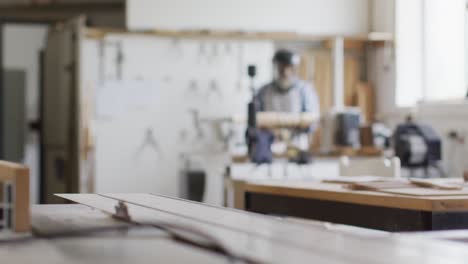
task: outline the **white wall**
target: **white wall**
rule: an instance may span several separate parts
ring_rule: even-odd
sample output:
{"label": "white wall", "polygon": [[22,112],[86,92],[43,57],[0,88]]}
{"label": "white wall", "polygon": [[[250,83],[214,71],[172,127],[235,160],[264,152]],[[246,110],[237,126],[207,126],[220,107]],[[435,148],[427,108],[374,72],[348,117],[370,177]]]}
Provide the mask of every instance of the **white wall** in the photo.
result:
{"label": "white wall", "polygon": [[[39,51],[43,49],[47,32],[47,26],[20,25],[8,24],[5,28],[4,34],[3,51],[3,63],[5,68],[10,69],[17,69],[26,71],[26,109],[27,121],[36,121],[39,117]],[[34,203],[38,201],[39,175],[39,139],[37,133],[28,133],[26,138],[25,163],[30,167],[31,179],[31,201]]]}
{"label": "white wall", "polygon": [[127,0],[127,26],[131,29],[196,29],[258,31],[275,31],[304,32],[314,34],[347,34],[368,32],[368,0],[240,0],[234,1],[228,0]]}
{"label": "white wall", "polygon": [[[396,92],[395,89],[396,84],[395,79],[396,70],[395,65],[395,46],[393,42],[388,42],[382,47],[376,47],[368,52],[367,65],[367,70],[368,81],[375,87],[376,93],[376,105],[377,117],[380,119],[384,119],[387,114],[395,111]],[[377,32],[395,33],[395,16],[396,0],[369,0],[370,10],[370,16],[371,20],[370,31]]]}
{"label": "white wall", "polygon": [[373,7],[372,8],[370,16],[372,20],[371,31],[379,32],[383,32],[394,33],[395,19],[394,20],[395,10],[395,0],[369,0],[369,4]]}
{"label": "white wall", "polygon": [[[219,118],[246,113],[246,106],[250,96],[246,71],[247,64],[256,64],[259,68],[258,82],[263,83],[271,79],[271,59],[274,51],[273,43],[267,41],[243,42],[228,40],[181,40],[144,36],[111,35],[104,40],[104,53],[99,53],[99,42],[95,40],[87,40],[84,44],[82,65],[83,73],[83,85],[96,91],[95,106],[93,117],[93,128],[96,145],[96,192],[149,192],[177,196],[179,184],[179,172],[183,165],[182,153],[202,152],[206,165],[222,166],[222,144],[208,122],[203,127],[204,137],[198,138],[189,109],[198,109],[202,118]],[[116,47],[113,43],[121,43],[123,53],[122,79],[116,79]],[[149,128],[153,131],[154,139],[157,145],[157,150],[148,142],[144,142]],[[221,94],[210,92],[214,80]],[[221,183],[223,167],[219,172],[215,176]],[[190,82],[196,82],[196,90],[190,90]]]}
{"label": "white wall", "polygon": [[423,9],[423,4],[424,0],[415,0],[409,1],[401,0],[397,0],[396,5],[396,26],[395,30],[396,60],[396,106],[401,107],[413,106],[422,98],[424,82],[423,75],[424,72],[423,67],[425,65],[423,44],[424,40],[423,27],[423,20],[424,16]]}

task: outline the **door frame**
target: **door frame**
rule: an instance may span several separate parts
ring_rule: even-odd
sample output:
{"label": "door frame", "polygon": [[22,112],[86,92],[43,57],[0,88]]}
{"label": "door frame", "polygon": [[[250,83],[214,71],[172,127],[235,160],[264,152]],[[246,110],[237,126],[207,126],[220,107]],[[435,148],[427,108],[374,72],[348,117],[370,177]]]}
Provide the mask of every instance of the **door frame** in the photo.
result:
{"label": "door frame", "polygon": [[[38,134],[39,140],[38,185],[38,190],[36,199],[41,203],[45,203],[45,185],[44,181],[45,167],[44,153],[45,155],[43,125],[44,111],[44,55],[45,51],[43,50],[39,52],[38,78],[39,82],[38,89],[38,98],[39,112],[38,119],[27,123],[28,131],[34,131]],[[42,26],[51,27],[59,23],[65,22],[61,20],[53,21],[49,21],[30,19],[0,19],[0,98],[3,97],[5,87],[4,80],[4,72],[5,68],[4,61],[4,51],[5,27],[11,25]],[[5,158],[3,142],[4,124],[5,118],[3,114],[3,101],[0,99],[0,161]]]}

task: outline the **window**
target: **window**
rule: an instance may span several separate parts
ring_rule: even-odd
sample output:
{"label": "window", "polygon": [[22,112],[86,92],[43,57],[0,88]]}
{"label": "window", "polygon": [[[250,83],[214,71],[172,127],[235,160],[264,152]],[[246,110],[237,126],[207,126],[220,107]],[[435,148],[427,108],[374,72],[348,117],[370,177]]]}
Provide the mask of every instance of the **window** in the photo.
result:
{"label": "window", "polygon": [[466,19],[466,0],[417,0],[413,1],[397,0],[396,5],[396,66],[397,70],[396,77],[396,104],[400,107],[412,106],[419,101],[435,101],[464,98],[466,94],[466,78],[464,74],[468,75],[465,59],[466,49],[465,43]]}

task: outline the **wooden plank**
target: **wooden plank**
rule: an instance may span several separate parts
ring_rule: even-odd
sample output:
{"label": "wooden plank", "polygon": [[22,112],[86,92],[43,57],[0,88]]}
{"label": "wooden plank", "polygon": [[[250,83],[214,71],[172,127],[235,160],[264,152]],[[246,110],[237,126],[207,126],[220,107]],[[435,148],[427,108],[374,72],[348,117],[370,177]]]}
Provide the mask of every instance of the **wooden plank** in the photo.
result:
{"label": "wooden plank", "polygon": [[[458,196],[467,197],[464,199],[468,199],[468,188],[464,188],[461,190],[445,190],[425,188],[394,188],[396,189],[382,190],[378,190],[378,192],[400,195],[415,196],[424,198],[425,197],[437,197],[435,196],[444,197],[454,197]],[[463,209],[467,210],[466,208]]]}
{"label": "wooden plank", "polygon": [[14,232],[27,232],[31,231],[31,223],[30,200],[30,185],[29,168],[23,167],[16,170],[14,192],[14,198],[15,196],[14,205]]}
{"label": "wooden plank", "polygon": [[[168,30],[164,29],[144,30],[129,30],[117,28],[108,28],[102,27],[98,28],[88,27],[85,31],[86,38],[95,38],[99,39],[111,34],[140,35],[146,35],[158,37],[162,37],[196,39],[204,38],[209,39],[225,39],[248,40],[261,40],[284,41],[320,41],[333,39],[337,36],[333,35],[302,34],[295,32],[277,32],[241,31],[205,30]],[[393,38],[392,34],[379,36],[375,35],[371,38],[368,34],[352,34],[344,36],[349,43],[354,43],[353,46],[360,45],[355,43],[370,43],[393,42]]]}
{"label": "wooden plank", "polygon": [[[214,225],[210,223],[196,221],[165,212],[133,204],[126,203],[133,221],[140,223],[156,223],[161,222],[187,226],[208,234],[223,242],[225,246],[229,247],[232,251],[242,255],[251,257],[263,262],[290,263],[301,263],[303,259],[310,259],[319,263],[339,263],[335,260],[330,260],[325,257],[310,255],[307,250],[277,242],[271,242],[267,239],[253,236],[250,234],[227,229],[219,225]],[[110,215],[114,213],[114,207],[118,200],[98,195],[89,194],[89,195],[82,194],[78,195],[68,194],[61,194],[59,196],[75,202],[95,208],[104,212]],[[278,252],[284,252],[283,256],[279,255]]]}
{"label": "wooden plank", "polygon": [[[155,212],[159,215],[169,214],[170,219],[179,220],[186,220],[199,223],[207,224],[212,227],[218,227],[222,229],[227,229],[232,231],[244,233],[251,236],[257,236],[266,239],[271,239],[289,245],[294,244],[302,246],[296,239],[289,240],[289,236],[285,239],[281,236],[271,233],[272,224],[280,230],[285,228],[291,236],[303,234],[304,230],[296,227],[287,225],[287,223],[277,222],[270,218],[259,215],[255,215],[249,214],[243,211],[233,210],[229,210],[187,201],[166,197],[147,194],[103,194],[102,197],[119,201],[123,201],[131,205],[143,207],[151,212]],[[315,239],[321,235],[327,234],[322,230],[319,232],[313,232]],[[95,198],[92,198],[86,202],[93,203]],[[66,195],[63,197],[70,197],[70,195]],[[306,240],[303,242],[312,242]],[[84,199],[80,196],[79,199]]]}
{"label": "wooden plank", "polygon": [[[375,34],[369,34],[366,38],[364,35],[352,37],[345,39],[344,46],[346,50],[350,50],[363,51],[367,46],[380,47],[384,47],[387,43],[387,45],[393,43],[393,37],[391,33],[381,33],[375,32]],[[322,42],[323,48],[331,49],[333,44],[332,40],[328,39]]]}
{"label": "wooden plank", "polygon": [[412,178],[414,179],[410,179],[411,184],[412,184],[423,187],[436,189],[443,190],[463,190],[464,185],[467,185],[463,182],[456,183],[452,182],[448,182],[438,181],[431,179],[416,179]]}
{"label": "wooden plank", "polygon": [[307,198],[341,202],[353,203],[394,208],[418,210],[424,211],[441,212],[459,211],[468,210],[468,196],[456,196],[446,197],[442,196],[416,197],[383,193],[379,192],[365,191],[352,191],[338,184],[334,184],[307,182],[282,183],[272,182],[260,182],[262,183],[248,182],[245,187],[245,191],[248,192]]}
{"label": "wooden plank", "polygon": [[371,123],[375,121],[375,92],[372,86],[368,83],[366,83],[360,82],[355,84],[356,90],[356,100],[357,106],[361,109],[364,120],[366,124],[373,124]]}
{"label": "wooden plank", "polygon": [[245,202],[244,188],[245,182],[242,180],[240,180],[226,179],[226,183],[229,190],[233,195],[233,206],[235,209],[244,210]]}
{"label": "wooden plank", "polygon": [[[288,244],[272,239],[268,239],[253,233],[249,234],[211,224],[205,224],[192,218],[205,214],[197,210],[196,214],[190,213],[190,219],[180,216],[175,216],[160,210],[156,210],[139,205],[127,203],[131,215],[139,221],[171,220],[177,223],[183,223],[216,236],[228,246],[238,252],[243,252],[251,256],[263,256],[266,262],[277,263],[305,263],[303,261],[320,263],[427,263],[428,259],[435,262],[454,263],[464,263],[468,254],[463,246],[439,244],[434,242],[408,238],[402,239],[398,236],[376,239],[366,238],[355,235],[345,234],[322,229],[314,226],[275,220],[275,218],[268,218],[246,213],[207,206],[222,211],[248,216],[252,218],[247,226],[242,222],[238,223],[238,228],[245,228],[255,230],[259,225],[263,225],[265,229],[269,229],[269,234],[299,242],[301,246]],[[60,195],[78,202],[88,203],[93,207],[98,207],[110,214],[117,200],[97,195]],[[196,203],[178,201],[186,205],[186,209],[191,207]],[[153,207],[158,207],[164,203],[160,202]],[[227,220],[231,217],[225,216],[222,221]],[[162,197],[164,201],[169,198]],[[219,223],[219,220],[212,220]],[[295,229],[300,230],[299,234]],[[260,219],[259,223],[255,222]]]}
{"label": "wooden plank", "polygon": [[314,113],[295,113],[273,112],[257,112],[257,126],[261,128],[271,129],[280,128],[307,128],[319,120],[318,114]]}
{"label": "wooden plank", "polygon": [[22,171],[28,168],[24,166],[19,164],[5,161],[0,161],[0,181],[14,181],[15,178],[18,171]]}
{"label": "wooden plank", "polygon": [[332,60],[330,54],[322,52],[323,53],[314,52],[314,74],[312,82],[313,82],[316,88],[317,93],[320,100],[320,105],[321,113],[325,113],[332,109],[333,103],[332,75]]}
{"label": "wooden plank", "polygon": [[31,216],[30,213],[30,207],[29,168],[20,164],[4,161],[0,161],[0,181],[12,183],[13,193],[13,203],[14,208],[13,213],[13,230],[16,232],[29,232],[31,229],[30,220]]}
{"label": "wooden plank", "polygon": [[344,79],[345,86],[345,106],[356,106],[357,100],[357,86],[356,86],[360,79],[360,66],[358,58],[354,56],[350,55],[345,55],[345,81]]}
{"label": "wooden plank", "polygon": [[[426,180],[422,181],[418,179],[412,179],[408,180],[400,179],[396,180],[394,179],[388,180],[382,179],[380,180],[364,182],[360,181],[350,182],[351,184],[346,186],[348,189],[355,190],[373,191],[378,192],[398,194],[422,196],[441,196],[468,195],[468,189],[461,184],[447,183]],[[322,182],[330,182],[328,179]]]}
{"label": "wooden plank", "polygon": [[[345,39],[344,44],[344,48],[348,50],[356,50],[361,51],[365,48],[366,44],[366,40],[352,39]],[[329,39],[322,41],[322,43],[323,47],[327,49],[332,49],[333,47],[333,40]]]}

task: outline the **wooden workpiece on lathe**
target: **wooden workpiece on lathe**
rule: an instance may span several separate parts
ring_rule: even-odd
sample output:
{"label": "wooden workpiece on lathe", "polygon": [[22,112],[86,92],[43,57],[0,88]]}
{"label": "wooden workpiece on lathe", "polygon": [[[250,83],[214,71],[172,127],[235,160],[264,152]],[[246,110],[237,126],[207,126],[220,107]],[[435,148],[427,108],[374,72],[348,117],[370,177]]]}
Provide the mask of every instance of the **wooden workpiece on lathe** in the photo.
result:
{"label": "wooden workpiece on lathe", "polygon": [[258,112],[257,115],[257,123],[258,127],[263,128],[271,129],[276,128],[306,128],[310,126],[314,123],[318,121],[318,119],[316,115],[312,113],[291,113],[269,112]]}

